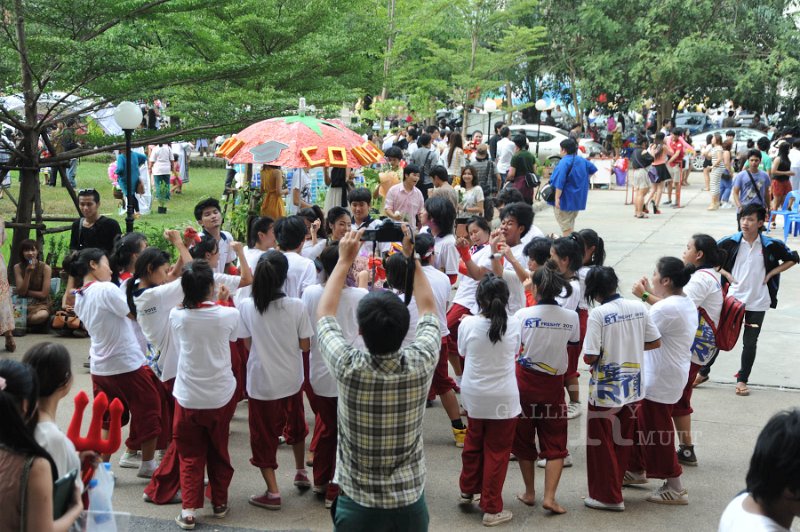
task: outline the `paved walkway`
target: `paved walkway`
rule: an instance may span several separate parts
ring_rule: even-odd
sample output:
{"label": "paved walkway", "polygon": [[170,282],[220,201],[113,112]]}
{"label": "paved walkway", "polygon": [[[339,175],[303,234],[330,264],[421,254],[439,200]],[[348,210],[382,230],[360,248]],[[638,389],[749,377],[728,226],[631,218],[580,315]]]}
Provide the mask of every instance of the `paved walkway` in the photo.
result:
{"label": "paved walkway", "polygon": [[[569,510],[565,516],[547,516],[539,506],[530,509],[514,499],[523,486],[517,463],[511,463],[504,491],[505,505],[514,512],[514,520],[502,529],[579,530],[714,530],[725,504],[744,487],[744,478],[755,439],[769,416],[783,408],[800,405],[800,375],[796,371],[797,346],[800,335],[795,325],[800,314],[800,267],[783,275],[779,307],[767,314],[751,379],[751,397],[735,397],[732,384],[741,348],[725,354],[714,367],[711,382],[696,390],[694,425],[699,467],[685,469],[685,484],[689,489],[690,505],[686,507],[663,507],[644,501],[649,489],[658,486],[654,481],[645,489],[625,489],[626,511],[616,515],[585,509],[581,498],[586,495],[585,440],[585,415],[570,422],[570,448],[576,466],[565,470],[558,493],[559,502]],[[704,231],[718,238],[736,229],[734,211],[706,212],[707,197],[696,185],[684,190],[684,209],[665,208],[662,215],[635,221],[632,206],[623,206],[623,191],[594,190],[590,193],[589,210],[578,217],[578,228],[593,227],[606,240],[607,264],[614,266],[620,275],[623,294],[627,296],[634,280],[642,275],[651,275],[656,259],[667,254],[680,257],[690,235]],[[245,404],[240,405],[232,423],[231,452],[236,471],[231,488],[231,514],[222,522],[201,515],[198,530],[331,530],[331,520],[321,501],[309,492],[299,493],[291,484],[293,476],[291,450],[285,446],[280,448],[278,478],[285,506],[280,512],[271,512],[247,505],[247,496],[265,490],[259,472],[248,463],[250,455]],[[431,516],[431,530],[481,530],[478,511],[463,513],[457,505],[460,453],[452,444],[449,423],[438,401],[425,417],[425,448],[429,475],[426,494]],[[178,506],[158,507],[144,503],[140,497],[146,481],[135,478],[135,470],[115,468],[118,479],[114,508],[147,518],[135,521],[132,530],[178,530],[171,521],[179,510]],[[88,353],[88,340],[65,339],[74,359],[75,389],[91,390],[88,373],[81,365]],[[536,224],[546,232],[557,230],[551,210],[537,214]],[[33,344],[47,337],[33,335],[18,339],[17,358]],[[67,427],[73,404],[65,400],[59,412],[59,425]],[[542,470],[536,470],[539,495],[543,487]],[[800,249],[800,239],[790,239],[790,245]],[[587,376],[580,377],[585,396]],[[692,174],[695,182],[702,180],[700,174]]]}

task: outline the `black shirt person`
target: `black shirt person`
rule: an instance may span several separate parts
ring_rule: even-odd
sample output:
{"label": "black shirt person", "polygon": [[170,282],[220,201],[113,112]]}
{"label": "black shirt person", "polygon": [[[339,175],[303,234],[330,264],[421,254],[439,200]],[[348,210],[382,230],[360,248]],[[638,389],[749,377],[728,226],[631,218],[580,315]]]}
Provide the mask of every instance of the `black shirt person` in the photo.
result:
{"label": "black shirt person", "polygon": [[122,233],[119,223],[115,220],[99,215],[100,194],[94,189],[85,189],[78,192],[79,208],[83,216],[72,224],[70,243],[70,250],[79,250],[87,248],[99,248],[109,254],[112,252],[115,238]]}

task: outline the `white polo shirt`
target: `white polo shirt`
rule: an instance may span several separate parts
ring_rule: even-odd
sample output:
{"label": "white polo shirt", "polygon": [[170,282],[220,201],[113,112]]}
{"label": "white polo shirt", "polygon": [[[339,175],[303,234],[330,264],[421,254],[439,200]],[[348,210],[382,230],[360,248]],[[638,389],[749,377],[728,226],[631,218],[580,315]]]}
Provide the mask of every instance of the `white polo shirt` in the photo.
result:
{"label": "white polo shirt", "polygon": [[[703,268],[693,273],[689,282],[683,290],[687,297],[691,299],[697,308],[703,308],[713,322],[715,327],[719,323],[723,302],[720,273],[711,268]],[[713,355],[717,352],[713,329],[704,321],[703,329],[695,338],[692,348],[692,362],[702,366],[709,363]]]}
{"label": "white polo shirt", "polygon": [[571,292],[569,296],[566,295],[566,289],[556,298],[556,302],[563,308],[573,310],[577,310],[577,309],[582,298],[582,292],[579,279],[574,278],[569,281]]}
{"label": "white polo shirt", "polygon": [[763,282],[766,276],[766,271],[763,255],[764,251],[760,238],[757,237],[751,246],[743,237],[740,242],[739,247],[731,273],[732,277],[736,282],[731,284],[727,293],[743,302],[748,311],[765,311],[769,309],[771,301],[767,285]]}
{"label": "white polo shirt", "polygon": [[441,237],[434,237],[434,266],[441,271],[448,275],[457,275],[458,271],[460,256],[456,247],[456,240],[454,234],[449,234]]}
{"label": "white polo shirt", "polygon": [[426,265],[421,268],[431,286],[436,306],[436,315],[439,320],[442,338],[448,336],[449,332],[447,325],[447,309],[451,288],[448,276],[437,269],[432,265]]}
{"label": "white polo shirt", "polygon": [[567,343],[577,344],[580,340],[579,319],[576,311],[564,308],[553,302],[540,302],[535,305],[519,310],[514,316],[519,320],[523,350],[518,360],[519,364],[527,368],[551,375],[564,375],[568,367]]}
{"label": "white polo shirt", "polygon": [[[509,261],[503,260],[503,267],[504,273],[503,278],[507,282],[509,290],[509,297],[508,310],[509,314],[513,314],[526,306],[526,301],[524,287]],[[512,248],[512,252],[516,260],[523,265],[528,263],[523,251],[525,246],[522,242]],[[480,266],[492,270],[491,251],[489,253],[481,257],[479,262],[473,258],[474,261]]]}
{"label": "white polo shirt", "polygon": [[301,298],[303,292],[307,287],[317,283],[317,271],[313,261],[304,257],[293,251],[284,252],[288,262],[288,267],[287,278],[283,287],[284,294],[288,297],[295,298]]}
{"label": "white polo shirt", "polygon": [[[469,309],[471,314],[476,315],[480,311],[476,299],[476,293],[479,282],[468,275],[463,274],[459,276],[459,284],[453,299],[453,303],[458,304]],[[491,246],[486,244],[472,256],[473,262],[479,266],[483,267],[488,260],[490,265]]]}

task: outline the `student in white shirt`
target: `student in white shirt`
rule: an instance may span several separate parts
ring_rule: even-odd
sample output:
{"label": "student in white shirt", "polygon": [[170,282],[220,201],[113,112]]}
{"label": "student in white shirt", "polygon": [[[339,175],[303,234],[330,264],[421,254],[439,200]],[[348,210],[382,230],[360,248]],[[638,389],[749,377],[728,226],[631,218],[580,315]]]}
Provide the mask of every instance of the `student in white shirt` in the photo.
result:
{"label": "student in white shirt", "polygon": [[317,271],[313,261],[300,255],[307,231],[306,225],[301,216],[290,216],[276,221],[274,231],[279,250],[286,256],[288,263],[288,273],[282,290],[286,297],[299,299],[306,288],[317,283]]}
{"label": "student in white shirt", "polygon": [[194,213],[196,219],[202,227],[202,234],[207,234],[214,238],[218,244],[218,255],[215,262],[210,262],[216,273],[228,273],[228,268],[236,257],[234,252],[230,246],[234,241],[233,237],[229,232],[221,230],[222,222],[221,208],[218,200],[214,198],[208,198],[200,202],[195,206]]}
{"label": "student in white shirt", "polygon": [[456,248],[456,240],[453,233],[456,216],[455,206],[446,198],[439,196],[428,197],[425,203],[425,211],[427,215],[427,222],[434,239],[435,251],[433,265],[448,276],[450,283],[454,284],[458,276],[459,254]]}
{"label": "student in white shirt", "polygon": [[327,246],[327,234],[326,230],[325,217],[322,210],[319,206],[314,205],[312,207],[299,210],[297,215],[302,218],[306,225],[307,231],[300,255],[308,259],[313,261],[317,259],[322,250]]}
{"label": "student in white shirt", "polygon": [[434,239],[430,234],[420,232],[415,241],[415,251],[419,256],[423,271],[431,287],[436,304],[437,316],[439,320],[442,342],[439,358],[434,374],[428,399],[432,400],[438,395],[442,401],[442,405],[451,423],[453,435],[456,447],[463,447],[466,428],[459,413],[459,404],[455,394],[456,382],[448,375],[447,339],[449,332],[447,325],[447,307],[451,289],[448,276],[433,266],[436,257]]}
{"label": "student in white shirt", "polygon": [[[313,330],[302,300],[286,296],[283,292],[290,264],[285,254],[270,249],[261,257],[255,271],[252,298],[246,298],[240,307],[241,318],[240,333],[249,349],[247,384],[251,449],[253,454],[251,463],[260,469],[267,486],[265,494],[251,496],[249,502],[253,505],[272,510],[279,510],[281,506],[280,493],[275,473],[278,466],[276,457],[278,441],[286,426],[287,445],[292,445],[296,468],[293,485],[303,489],[312,487],[304,465],[305,441],[308,431],[305,421],[302,397],[302,388],[304,381],[303,352],[309,350]],[[280,243],[280,230],[276,230]]]}
{"label": "student in white shirt", "polygon": [[[539,269],[545,266],[550,259],[553,239],[546,237],[537,237],[530,240],[523,249],[524,256],[527,258],[527,269],[530,273],[530,278],[523,285],[525,286],[526,308],[535,305],[537,296],[535,284],[532,283],[532,275]],[[565,467],[570,467],[566,464]]]}
{"label": "student in white shirt", "polygon": [[586,298],[595,301],[600,305],[590,310],[584,344],[584,361],[592,367],[589,388],[589,413],[587,423],[587,470],[589,494],[583,501],[586,506],[595,509],[624,511],[622,492],[623,473],[627,468],[631,450],[637,410],[643,396],[642,371],[645,350],[661,347],[660,335],[642,302],[622,299],[617,292],[618,279],[612,267],[593,267],[586,276]]}
{"label": "student in white shirt", "polygon": [[675,451],[672,417],[673,405],[680,399],[688,378],[692,354],[691,350],[698,326],[696,307],[693,301],[683,292],[683,288],[689,281],[694,270],[693,266],[686,266],[680,259],[673,257],[663,257],[657,262],[651,284],[645,277],[636,284],[659,299],[651,308],[649,315],[661,335],[661,347],[645,352],[644,377],[644,397],[636,422],[639,437],[622,485],[645,484],[649,478],[665,479],[664,484],[646,499],[657,504],[683,505],[688,504],[688,491],[683,487],[681,478],[682,470]]}
{"label": "student in white shirt", "polygon": [[[228,512],[228,489],[234,472],[228,449],[230,425],[236,406],[236,383],[232,366],[230,343],[238,339],[239,313],[235,308],[219,305],[214,302],[216,298],[214,273],[209,263],[203,260],[196,260],[186,265],[180,281],[183,293],[182,306],[173,308],[169,315],[169,323],[174,332],[180,354],[173,392],[175,399],[174,437],[180,463],[180,478],[182,502],[182,512],[175,520],[180,528],[193,529],[196,521],[196,510],[204,506],[204,473],[207,469],[214,518],[222,519]],[[236,247],[241,254],[241,243]]]}
{"label": "student in white shirt", "polygon": [[[568,296],[566,291],[562,294],[555,299],[562,308],[577,311],[582,296],[580,283],[577,273],[583,264],[584,252],[583,240],[578,233],[574,232],[567,236],[554,239],[551,249],[551,259],[555,264],[559,272],[569,281],[571,288]],[[574,419],[582,414],[582,406],[580,402],[578,362],[581,350],[581,345],[573,345],[568,347],[569,359],[569,366],[565,375],[564,384],[570,399],[567,409],[567,419]]]}
{"label": "student in white shirt", "polygon": [[118,397],[126,406],[126,412],[123,416],[123,424],[130,418],[131,424],[129,436],[125,443],[127,447],[126,456],[136,455],[136,450],[141,449],[141,462],[137,476],[150,479],[156,468],[155,454],[157,439],[162,430],[162,416],[160,398],[155,376],[145,364],[145,355],[140,347],[133,330],[132,318],[123,292],[111,282],[111,270],[105,252],[96,248],[88,248],[79,252],[70,263],[70,275],[84,285],[76,293],[74,312],[85,326],[91,338],[90,355],[90,370],[95,391],[104,391],[110,401]]}
{"label": "student in white shirt", "polygon": [[307,171],[301,168],[293,169],[291,181],[291,188],[289,192],[289,199],[287,202],[287,215],[297,214],[299,210],[313,206],[313,202],[311,196],[311,178]]}
{"label": "student in white shirt", "polygon": [[[352,190],[348,193],[348,200],[352,217],[351,230],[356,231],[362,228],[369,229],[375,229],[383,222],[379,219],[373,219],[370,215],[370,208],[372,200],[372,194],[368,188],[364,187],[359,187]],[[381,253],[388,250],[391,244],[383,242],[375,243],[374,246],[372,241],[364,241],[359,251],[359,256],[364,257],[368,257],[372,256],[374,251],[377,258]]]}
{"label": "student in white shirt", "polygon": [[[269,217],[258,217],[253,220],[250,226],[248,240],[248,247],[243,249],[245,261],[248,264],[250,272],[254,271],[258,261],[262,254],[270,249],[275,248],[277,244],[275,238],[274,227],[275,221]],[[250,283],[246,283],[235,291],[234,302],[237,307],[242,300],[251,295],[251,290]],[[239,259],[240,266],[243,260]]]}
{"label": "student in white shirt", "polygon": [[386,257],[383,264],[386,275],[386,282],[384,286],[391,291],[401,299],[407,307],[410,316],[408,330],[401,344],[401,347],[406,347],[414,342],[416,335],[416,329],[419,316],[415,299],[413,295],[413,288],[411,294],[406,294],[406,283],[413,279],[413,273],[409,274],[407,262],[402,253],[395,253]]}
{"label": "student in white shirt", "polygon": [[[561,515],[567,511],[554,499],[567,451],[567,436],[568,424],[563,390],[565,374],[568,368],[568,346],[578,344],[580,334],[578,316],[574,310],[560,307],[555,299],[565,291],[568,295],[572,289],[569,282],[557,271],[554,264],[537,268],[532,275],[537,301],[536,305],[522,309],[515,314],[521,328],[522,355],[517,359],[516,372],[522,415],[517,423],[513,451],[518,460],[525,485],[525,492],[517,498],[526,505],[533,506],[535,502],[535,472],[534,461],[538,458],[545,460],[545,489],[542,508]],[[537,436],[539,441],[538,453],[534,442]]]}
{"label": "student in white shirt", "polygon": [[746,490],[731,501],[721,515],[718,532],[789,532],[795,518],[800,517],[800,410],[794,408],[774,415],[763,428],[757,439],[746,477]]}
{"label": "student in white shirt", "polygon": [[500,131],[500,139],[497,143],[496,154],[496,164],[498,173],[501,175],[503,182],[505,182],[506,176],[510,168],[510,163],[515,151],[515,145],[511,138],[511,134],[510,130],[506,125]]}
{"label": "student in white shirt", "polygon": [[[337,416],[338,390],[336,380],[330,373],[320,353],[317,335],[317,308],[326,284],[309,286],[303,294],[302,299],[312,327],[313,333],[310,340],[309,375],[310,384],[313,391],[313,401],[310,397],[310,403],[315,413],[314,432],[311,445],[313,452],[313,484],[315,493],[325,494],[325,507],[330,508],[339,492],[339,488],[333,481],[335,469],[337,442]],[[351,345],[358,347],[363,345],[357,320],[357,309],[359,301],[369,293],[366,289],[348,286],[354,279],[348,278],[343,286],[336,315],[346,341]],[[319,258],[327,279],[331,275],[339,259],[338,242],[324,248]]]}
{"label": "student in white shirt", "polygon": [[352,224],[350,212],[342,206],[335,206],[328,210],[328,211],[325,223],[328,236],[328,242],[338,242],[351,228]]}
{"label": "student in white shirt", "polygon": [[506,309],[509,297],[508,287],[504,279],[488,274],[478,285],[476,296],[480,310],[480,315],[464,317],[459,327],[458,347],[465,357],[465,366],[462,378],[462,399],[468,415],[468,428],[462,456],[462,470],[459,483],[462,504],[470,504],[477,493],[481,494],[480,504],[484,526],[493,526],[512,520],[512,512],[503,508],[502,492],[513,442],[517,419],[521,412],[519,392],[515,376],[515,360],[520,348],[520,323],[516,317],[508,315]]}

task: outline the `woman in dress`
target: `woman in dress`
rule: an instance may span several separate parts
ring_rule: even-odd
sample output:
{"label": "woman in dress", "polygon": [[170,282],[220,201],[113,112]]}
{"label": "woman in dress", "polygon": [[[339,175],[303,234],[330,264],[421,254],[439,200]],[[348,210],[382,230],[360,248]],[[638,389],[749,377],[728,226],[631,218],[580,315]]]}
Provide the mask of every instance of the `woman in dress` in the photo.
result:
{"label": "woman in dress", "polygon": [[50,291],[51,267],[39,260],[39,251],[37,242],[27,239],[20,244],[19,261],[14,267],[16,290],[18,296],[28,298],[27,311],[27,324],[31,326],[46,323],[51,314]]}
{"label": "woman in dress", "polygon": [[454,184],[458,184],[458,179],[461,173],[462,168],[466,165],[466,157],[463,148],[463,138],[460,133],[451,133],[449,139],[449,148],[447,156],[447,162],[448,172]]}
{"label": "woman in dress", "polygon": [[[5,338],[5,347],[7,352],[14,352],[16,348],[16,344],[13,335],[13,331],[15,327],[13,306],[12,303],[10,286],[8,282],[5,261],[0,253],[0,332]],[[4,220],[0,219],[0,247],[5,241],[5,227]]]}
{"label": "woman in dress", "polygon": [[459,217],[470,217],[475,215],[480,216],[484,214],[484,194],[482,188],[478,183],[478,174],[475,168],[471,166],[467,166],[462,169],[461,176],[461,184],[465,191],[462,199],[459,204]]}
{"label": "woman in dress", "polygon": [[285,208],[283,200],[283,174],[279,166],[263,165],[261,172],[261,187],[263,195],[263,199],[260,211],[260,215],[269,217],[276,220],[285,216]]}
{"label": "woman in dress", "polygon": [[708,210],[715,210],[719,208],[720,200],[720,182],[725,168],[723,160],[722,137],[718,133],[712,136],[711,148],[707,152],[711,162],[710,178],[709,185],[711,200]]}

